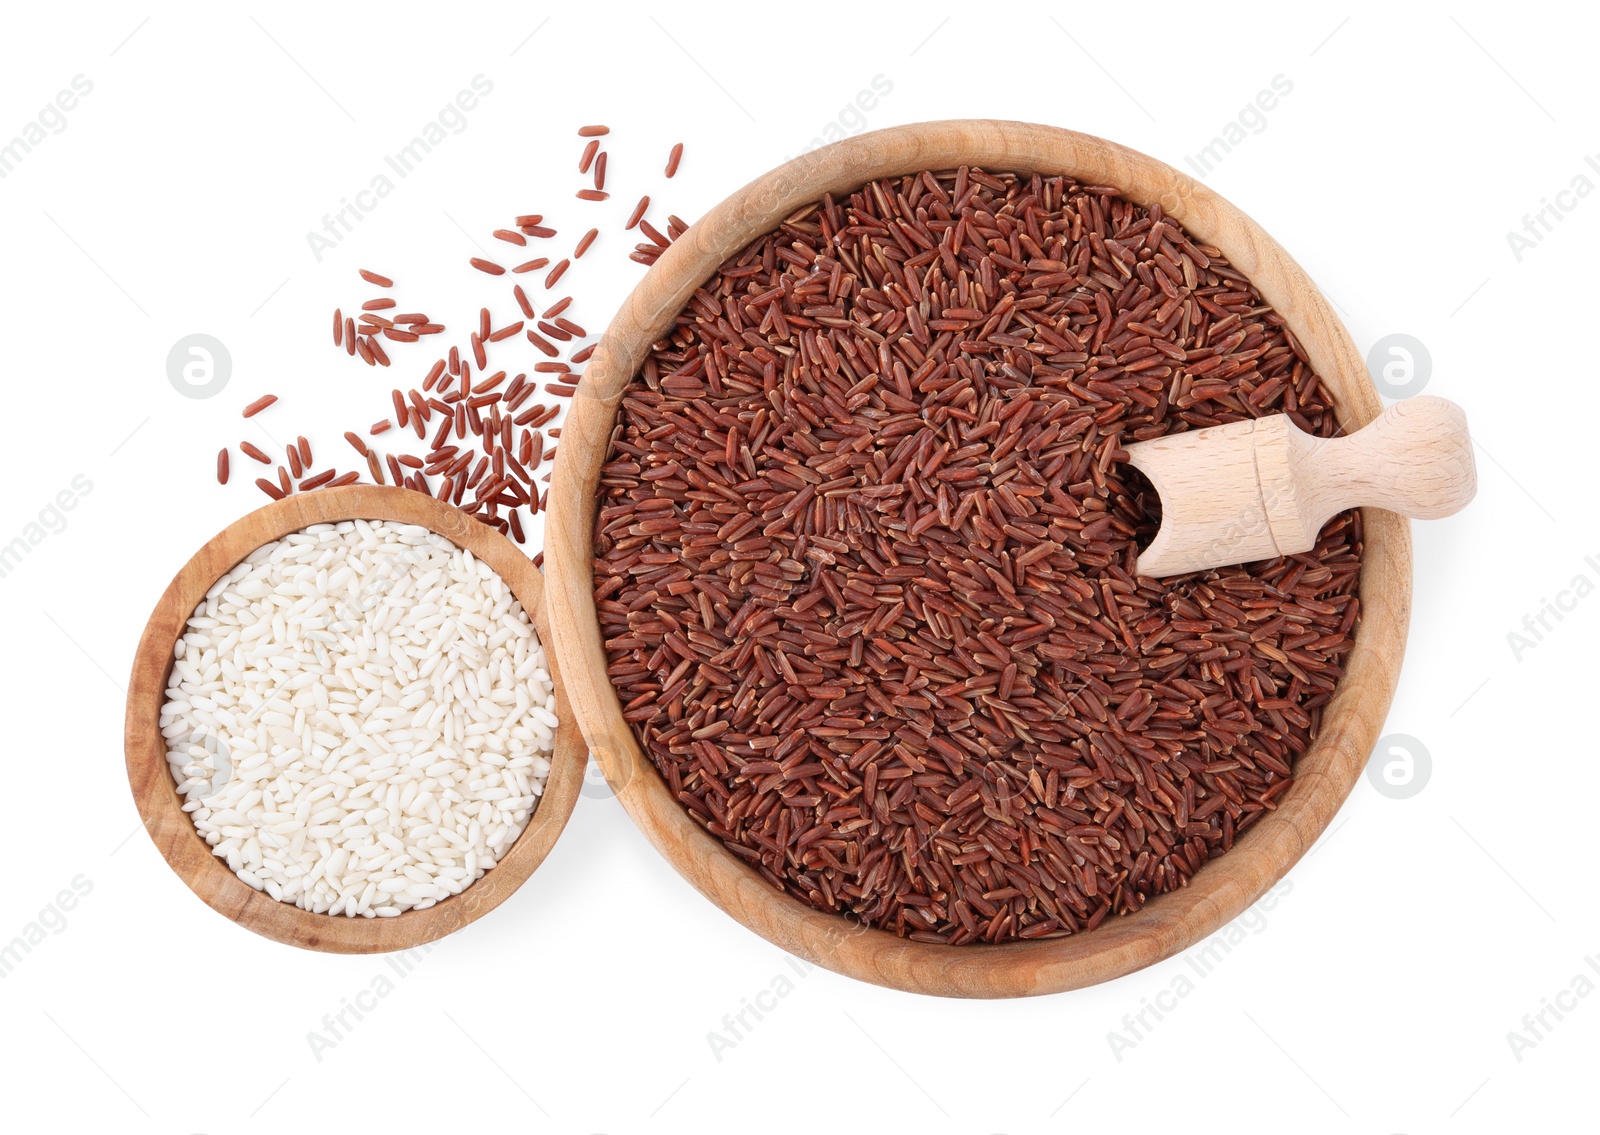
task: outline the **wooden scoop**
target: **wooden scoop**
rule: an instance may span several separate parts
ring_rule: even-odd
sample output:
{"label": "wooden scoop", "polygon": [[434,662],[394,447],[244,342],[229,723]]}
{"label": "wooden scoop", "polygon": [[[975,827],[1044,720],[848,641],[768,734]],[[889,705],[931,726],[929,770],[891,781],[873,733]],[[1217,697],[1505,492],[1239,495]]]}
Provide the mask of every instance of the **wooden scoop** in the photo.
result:
{"label": "wooden scoop", "polygon": [[1322,525],[1338,511],[1370,505],[1424,520],[1449,516],[1465,506],[1476,493],[1475,465],[1465,415],[1457,405],[1437,397],[1419,396],[1394,404],[1354,435],[1338,438],[1313,438],[1283,414],[1177,434],[1128,446],[1129,462],[1148,478],[1162,501],[1162,520],[1156,536],[1137,561],[1138,574],[1159,577],[1307,551],[1313,547]]}

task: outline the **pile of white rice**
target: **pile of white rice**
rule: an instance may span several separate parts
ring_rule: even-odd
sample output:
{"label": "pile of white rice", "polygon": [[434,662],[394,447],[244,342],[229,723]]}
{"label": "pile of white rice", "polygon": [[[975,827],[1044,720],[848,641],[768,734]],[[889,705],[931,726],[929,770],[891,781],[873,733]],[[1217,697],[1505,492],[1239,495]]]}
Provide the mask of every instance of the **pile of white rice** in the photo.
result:
{"label": "pile of white rice", "polygon": [[173,775],[198,832],[242,880],[276,899],[316,912],[374,917],[425,908],[465,888],[493,867],[525,827],[548,776],[557,718],[545,653],[529,617],[499,575],[469,553],[423,527],[359,520],[313,526],[258,550],[211,588],[178,642],[161,723]]}

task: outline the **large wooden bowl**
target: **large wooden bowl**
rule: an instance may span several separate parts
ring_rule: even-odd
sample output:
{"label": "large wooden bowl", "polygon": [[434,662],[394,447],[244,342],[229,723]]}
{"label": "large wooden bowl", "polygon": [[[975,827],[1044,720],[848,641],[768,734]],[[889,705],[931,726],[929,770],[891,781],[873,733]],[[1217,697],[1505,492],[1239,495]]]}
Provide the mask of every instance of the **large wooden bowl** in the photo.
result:
{"label": "large wooden bowl", "polygon": [[1220,249],[1284,317],[1329,389],[1345,430],[1362,427],[1383,409],[1359,351],[1304,271],[1250,218],[1203,184],[1150,157],[1094,137],[1055,128],[1003,121],[946,121],[869,132],[789,162],[734,193],[699,221],[663,256],[626,301],[591,358],[564,426],[552,483],[546,552],[556,649],[568,676],[573,709],[588,743],[625,808],[658,850],[699,890],[728,913],[781,948],[840,973],[904,990],[952,996],[997,997],[1057,992],[1105,981],[1167,958],[1220,929],[1282,877],[1325,828],[1355,783],[1374,745],[1395,689],[1409,618],[1411,558],[1408,522],[1387,511],[1364,509],[1365,550],[1360,582],[1362,620],[1343,680],[1324,713],[1317,742],[1297,761],[1295,781],[1280,803],[1179,891],[1156,897],[1138,912],[1066,938],[995,945],[948,946],[916,943],[817,910],[773,888],[691,820],[637,745],[610,684],[592,590],[592,535],[597,483],[621,395],[649,351],[693,293],[726,259],[825,192],[846,193],[873,179],[968,164],[992,169],[1070,175],[1084,182],[1115,186],[1144,206],[1158,203],[1191,233]]}
{"label": "large wooden bowl", "polygon": [[[510,896],[542,862],[569,818],[581,789],[587,760],[585,746],[573,720],[555,659],[541,573],[519,549],[497,531],[422,493],[390,487],[350,486],[291,496],[246,515],[208,542],[179,572],[159,601],[140,640],[130,681],[125,720],[125,753],[130,786],[146,830],[173,870],[209,906],[249,929],[274,940],[309,949],[339,953],[370,953],[407,949],[440,938],[483,916]],[[159,725],[176,643],[188,619],[215,582],[261,546],[311,525],[358,518],[424,526],[466,549],[497,572],[536,624],[554,684],[559,722],[551,768],[541,797],[524,830],[496,866],[461,892],[428,907],[385,919],[314,913],[275,899],[240,880],[203,840],[182,808]]]}

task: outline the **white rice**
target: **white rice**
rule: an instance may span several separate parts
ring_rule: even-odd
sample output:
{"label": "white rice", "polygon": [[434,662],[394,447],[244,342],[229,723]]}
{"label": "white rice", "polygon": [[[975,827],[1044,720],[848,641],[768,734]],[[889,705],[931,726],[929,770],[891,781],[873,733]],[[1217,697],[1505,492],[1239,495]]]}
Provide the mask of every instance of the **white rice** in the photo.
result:
{"label": "white rice", "polygon": [[260,548],[213,586],[180,637],[160,721],[175,782],[199,834],[242,880],[277,899],[315,912],[371,917],[424,908],[463,890],[494,866],[526,826],[548,775],[557,719],[546,655],[528,615],[489,565],[424,527],[358,520],[316,525]]}

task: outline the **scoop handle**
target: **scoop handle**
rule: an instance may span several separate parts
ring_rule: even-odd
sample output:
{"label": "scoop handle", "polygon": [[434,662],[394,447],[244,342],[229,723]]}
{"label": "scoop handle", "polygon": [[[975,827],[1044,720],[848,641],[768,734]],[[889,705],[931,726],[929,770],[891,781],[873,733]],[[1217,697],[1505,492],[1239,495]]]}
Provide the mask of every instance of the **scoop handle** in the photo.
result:
{"label": "scoop handle", "polygon": [[1422,520],[1449,516],[1464,507],[1476,493],[1476,475],[1472,444],[1463,410],[1445,398],[1418,396],[1391,405],[1379,417],[1349,437],[1317,440],[1301,435],[1299,451],[1292,456],[1293,478],[1317,526],[1344,508],[1374,506]]}

